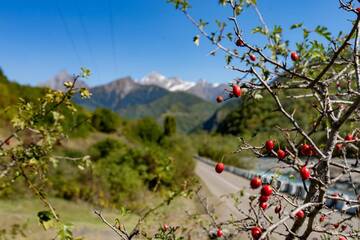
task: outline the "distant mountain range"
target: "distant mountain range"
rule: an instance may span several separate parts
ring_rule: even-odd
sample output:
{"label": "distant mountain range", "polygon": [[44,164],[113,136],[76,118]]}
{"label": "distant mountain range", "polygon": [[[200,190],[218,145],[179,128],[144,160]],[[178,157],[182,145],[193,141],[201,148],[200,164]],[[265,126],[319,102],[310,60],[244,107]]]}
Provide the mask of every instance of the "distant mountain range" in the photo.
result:
{"label": "distant mountain range", "polygon": [[[205,80],[200,80],[196,82],[185,81],[180,78],[176,77],[166,77],[159,73],[155,72],[151,72],[139,80],[134,80],[137,84],[147,86],[157,86],[165,89],[172,92],[180,91],[189,93],[197,96],[205,100],[209,101],[214,102],[217,96],[222,94],[227,86],[227,84],[210,83]],[[64,90],[64,82],[73,80],[73,76],[64,70],[55,75],[54,77],[45,82],[40,85],[43,86],[47,86],[54,89],[60,90]],[[82,87],[90,87],[83,81],[79,80],[77,83],[77,86]],[[104,85],[112,85],[113,81],[109,83]],[[119,84],[119,88],[123,87],[122,84]],[[127,79],[132,77],[124,77],[123,79]]]}
{"label": "distant mountain range", "polygon": [[[118,79],[109,83],[89,88],[93,94],[91,99],[85,101],[76,96],[75,102],[89,109],[95,109],[99,107],[110,109],[124,117],[130,119],[136,119],[147,116],[154,117],[160,121],[168,114],[175,116],[180,130],[187,132],[202,126],[203,122],[212,116],[218,106],[214,103],[217,95],[222,94],[227,85],[223,84],[215,84],[209,83],[203,80],[196,82],[188,82],[176,77],[172,77],[168,78],[156,72],[152,72],[139,80],[134,80],[130,76]],[[72,79],[71,75],[64,71],[62,71],[53,78],[43,84],[51,88],[63,90],[63,83]],[[78,86],[86,86],[85,82],[79,81]]]}

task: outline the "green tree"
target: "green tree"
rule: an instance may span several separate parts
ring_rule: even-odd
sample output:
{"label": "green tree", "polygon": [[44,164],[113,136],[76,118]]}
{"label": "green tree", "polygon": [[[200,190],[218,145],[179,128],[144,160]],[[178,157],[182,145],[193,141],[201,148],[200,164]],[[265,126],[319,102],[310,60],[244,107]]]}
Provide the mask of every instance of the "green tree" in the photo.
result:
{"label": "green tree", "polygon": [[92,116],[91,121],[93,127],[99,131],[107,133],[110,133],[116,131],[117,127],[119,126],[120,120],[119,116],[115,113],[110,110],[102,108],[97,108],[99,109],[96,109]]}
{"label": "green tree", "polygon": [[175,117],[171,116],[166,116],[164,120],[164,135],[167,136],[171,136],[176,134],[176,121]]}
{"label": "green tree", "polygon": [[145,117],[147,118],[140,119],[137,123],[134,130],[137,136],[141,138],[143,140],[149,142],[158,142],[160,139],[163,133],[162,129],[154,119],[149,117]]}

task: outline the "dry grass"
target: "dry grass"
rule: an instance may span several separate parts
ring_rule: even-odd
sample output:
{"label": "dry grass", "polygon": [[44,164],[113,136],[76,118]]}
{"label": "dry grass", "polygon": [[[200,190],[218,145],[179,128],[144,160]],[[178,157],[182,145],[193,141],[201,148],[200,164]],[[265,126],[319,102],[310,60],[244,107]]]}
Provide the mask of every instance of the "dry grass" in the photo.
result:
{"label": "dry grass", "polygon": [[[38,211],[47,210],[38,199],[18,199],[16,200],[0,200],[0,229],[5,229],[9,230],[13,224],[22,224],[27,223],[27,227],[25,231],[27,237],[18,237],[15,239],[26,239],[30,240],[51,239],[57,234],[53,231],[45,231],[39,223],[36,215]],[[109,239],[117,239],[111,229],[107,228],[93,212],[94,207],[89,204],[82,202],[71,202],[59,199],[51,199],[52,204],[60,215],[62,220],[66,223],[72,223],[74,231],[76,236],[81,236],[88,240]],[[169,205],[159,210],[157,214],[148,218],[143,227],[147,232],[153,233],[161,226],[166,223],[172,226],[181,226],[187,229],[191,229],[191,224],[188,220],[185,210],[192,212],[197,211],[197,205],[194,200],[178,198]],[[119,211],[115,209],[111,210],[103,210],[103,215],[112,223],[117,217],[125,225],[127,229],[132,229],[138,219],[138,215],[133,214],[129,214],[125,216],[121,216]],[[159,201],[153,199],[149,201]]]}

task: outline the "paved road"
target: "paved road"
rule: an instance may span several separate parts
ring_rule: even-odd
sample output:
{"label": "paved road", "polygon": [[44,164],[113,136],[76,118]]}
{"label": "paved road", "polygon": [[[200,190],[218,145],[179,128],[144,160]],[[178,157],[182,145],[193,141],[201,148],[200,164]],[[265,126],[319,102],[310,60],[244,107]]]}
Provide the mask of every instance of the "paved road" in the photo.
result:
{"label": "paved road", "polygon": [[[206,164],[198,160],[195,171],[200,178],[204,186],[209,191],[203,191],[202,194],[206,195],[211,205],[215,206],[215,213],[218,218],[219,222],[230,220],[232,215],[236,218],[244,217],[234,206],[233,200],[227,196],[233,193],[237,193],[241,190],[244,189],[245,196],[243,198],[243,202],[239,205],[243,211],[248,211],[248,200],[247,196],[251,194],[255,194],[256,192],[249,189],[249,181],[245,179],[225,171],[219,175],[215,172],[213,167]],[[239,235],[240,239],[250,239],[245,232]]]}

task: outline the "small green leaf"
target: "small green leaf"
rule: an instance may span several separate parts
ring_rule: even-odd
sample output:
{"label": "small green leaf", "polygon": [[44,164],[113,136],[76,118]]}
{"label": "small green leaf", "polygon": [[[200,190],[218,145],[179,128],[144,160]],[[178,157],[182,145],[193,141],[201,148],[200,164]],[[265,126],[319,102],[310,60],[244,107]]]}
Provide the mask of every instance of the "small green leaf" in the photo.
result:
{"label": "small green leaf", "polygon": [[219,0],[219,4],[223,6],[225,6],[227,2],[227,0]]}
{"label": "small green leaf", "polygon": [[91,97],[92,93],[86,88],[81,88],[80,90],[80,94],[82,99],[87,99]]}
{"label": "small green leaf", "polygon": [[319,34],[319,35],[323,37],[329,41],[331,41],[331,34],[326,27],[322,26],[318,26],[315,28],[315,32]]}
{"label": "small green leaf", "polygon": [[310,33],[310,31],[304,28],[303,31],[303,35],[304,39],[308,38],[308,37]]}
{"label": "small green leaf", "polygon": [[64,86],[67,88],[69,88],[73,87],[73,82],[69,81],[65,81],[67,82],[64,82]]}
{"label": "small green leaf", "polygon": [[54,226],[55,224],[54,217],[52,213],[48,211],[39,211],[37,215],[40,223],[46,230]]}
{"label": "small green leaf", "polygon": [[232,41],[233,39],[233,34],[230,32],[226,34],[227,37],[229,41]]}
{"label": "small green leaf", "polygon": [[226,55],[225,58],[226,64],[229,65],[230,64],[232,60],[232,56],[230,55]]}
{"label": "small green leaf", "polygon": [[204,22],[201,18],[199,21],[198,28],[199,26],[199,29],[203,30],[206,25],[208,25],[208,22]]}
{"label": "small green leaf", "polygon": [[257,4],[257,0],[246,0],[247,5],[248,4],[255,5]]}
{"label": "small green leaf", "polygon": [[91,74],[91,70],[84,67],[81,67],[81,73],[82,71],[81,76],[84,78],[88,78]]}
{"label": "small green leaf", "polygon": [[236,5],[234,11],[235,9],[235,14],[236,16],[240,15],[241,11],[242,13],[242,9],[241,5]]}
{"label": "small green leaf", "polygon": [[193,41],[196,46],[199,46],[200,42],[200,38],[199,35],[195,35],[197,36],[194,36]]}
{"label": "small green leaf", "polygon": [[258,26],[252,29],[252,33],[259,33],[263,35],[266,35],[267,33],[266,29],[262,27]]}
{"label": "small green leaf", "polygon": [[254,99],[258,99],[256,100],[261,99],[264,97],[260,94],[258,93],[257,93],[254,95]]}
{"label": "small green leaf", "polygon": [[291,25],[290,29],[294,29],[301,28],[303,25],[303,23],[299,23]]}

